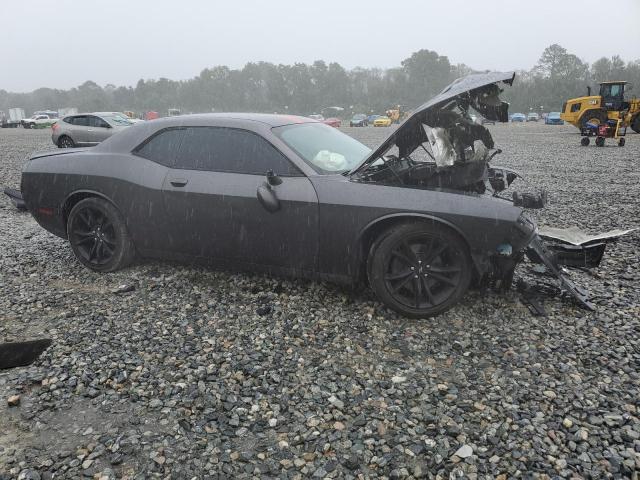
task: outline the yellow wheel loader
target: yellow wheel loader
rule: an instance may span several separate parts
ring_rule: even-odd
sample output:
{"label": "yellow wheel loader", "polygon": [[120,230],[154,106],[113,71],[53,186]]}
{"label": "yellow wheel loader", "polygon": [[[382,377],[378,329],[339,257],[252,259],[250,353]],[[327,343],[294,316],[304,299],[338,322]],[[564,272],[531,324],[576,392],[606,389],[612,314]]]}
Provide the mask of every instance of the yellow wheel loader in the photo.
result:
{"label": "yellow wheel loader", "polygon": [[575,126],[582,131],[593,125],[605,124],[609,120],[617,122],[620,120],[622,124],[630,126],[636,133],[640,133],[640,99],[634,97],[630,100],[625,99],[624,92],[627,82],[621,81],[609,81],[600,83],[600,95],[591,95],[591,89],[587,86],[588,92],[587,96],[570,99],[563,104],[561,119]]}
{"label": "yellow wheel loader", "polygon": [[407,116],[407,105],[398,105],[386,111],[386,116],[390,118],[392,122],[397,124]]}

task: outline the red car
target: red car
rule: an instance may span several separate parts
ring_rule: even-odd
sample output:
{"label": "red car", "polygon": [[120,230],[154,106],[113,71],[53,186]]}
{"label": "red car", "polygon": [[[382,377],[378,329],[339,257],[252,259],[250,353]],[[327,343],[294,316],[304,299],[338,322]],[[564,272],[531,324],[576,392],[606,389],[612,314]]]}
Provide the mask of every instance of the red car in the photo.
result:
{"label": "red car", "polygon": [[333,127],[338,128],[341,126],[341,120],[337,118],[333,117],[332,117],[324,120],[321,122]]}

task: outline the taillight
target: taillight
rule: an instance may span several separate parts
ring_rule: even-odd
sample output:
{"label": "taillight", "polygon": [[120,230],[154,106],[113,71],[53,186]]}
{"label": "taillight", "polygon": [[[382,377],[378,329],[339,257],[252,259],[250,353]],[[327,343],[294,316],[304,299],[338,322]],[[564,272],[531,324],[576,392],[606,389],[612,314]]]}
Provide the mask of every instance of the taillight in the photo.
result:
{"label": "taillight", "polygon": [[56,130],[58,127],[57,123],[53,123],[55,124],[52,124],[51,128],[53,129],[51,130]]}

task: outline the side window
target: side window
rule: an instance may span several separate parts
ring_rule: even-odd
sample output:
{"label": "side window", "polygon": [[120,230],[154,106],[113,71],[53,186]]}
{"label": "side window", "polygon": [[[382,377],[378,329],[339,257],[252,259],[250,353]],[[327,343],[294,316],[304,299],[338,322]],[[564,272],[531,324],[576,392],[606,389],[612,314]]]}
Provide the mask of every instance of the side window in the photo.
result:
{"label": "side window", "polygon": [[269,170],[273,170],[277,175],[286,176],[301,176],[302,174],[287,158],[261,136],[252,132],[238,129],[218,127],[189,127],[187,131],[176,161],[176,168],[264,175]]}
{"label": "side window", "polygon": [[576,112],[580,110],[581,105],[580,103],[576,103],[571,106],[571,112]]}
{"label": "side window", "polygon": [[176,155],[179,150],[185,133],[185,129],[175,129],[166,129],[154,135],[148,139],[141,145],[135,149],[133,153],[138,156],[148,159],[160,164],[171,167],[173,165]]}
{"label": "side window", "polygon": [[89,127],[102,128],[107,128],[109,127],[107,123],[102,119],[98,117],[94,116],[87,116],[87,123]]}
{"label": "side window", "polygon": [[77,116],[72,118],[72,124],[78,126],[87,126],[87,117],[85,116]]}

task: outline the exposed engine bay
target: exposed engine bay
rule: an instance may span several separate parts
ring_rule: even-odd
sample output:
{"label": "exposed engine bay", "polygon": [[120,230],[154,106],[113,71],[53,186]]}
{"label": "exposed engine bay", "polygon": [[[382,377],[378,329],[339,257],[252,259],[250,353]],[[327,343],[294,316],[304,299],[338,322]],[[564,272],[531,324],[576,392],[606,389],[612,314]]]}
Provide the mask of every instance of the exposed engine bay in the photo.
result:
{"label": "exposed engine bay", "polygon": [[[399,132],[394,143],[372,163],[358,174],[358,181],[398,185],[408,187],[454,190],[483,194],[489,192],[496,196],[508,188],[516,178],[521,178],[517,172],[503,167],[492,167],[490,162],[503,151],[496,148],[489,129],[471,119],[470,109],[485,113],[502,122],[507,119],[507,106],[499,98],[500,90],[495,83],[484,87],[452,99],[439,108],[427,110]],[[512,192],[514,205],[526,208],[543,208],[547,200],[546,191],[530,193]]]}

